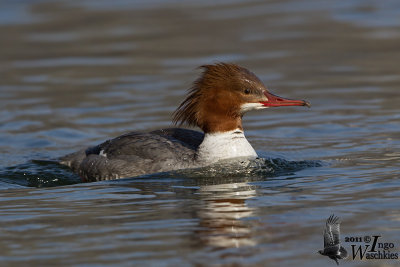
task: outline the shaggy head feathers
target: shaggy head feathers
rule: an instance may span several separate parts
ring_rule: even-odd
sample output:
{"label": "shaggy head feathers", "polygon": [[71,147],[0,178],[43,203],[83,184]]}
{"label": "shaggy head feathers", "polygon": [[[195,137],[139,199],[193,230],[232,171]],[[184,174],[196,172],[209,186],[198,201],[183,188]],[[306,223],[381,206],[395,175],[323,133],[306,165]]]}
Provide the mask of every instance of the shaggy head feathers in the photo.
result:
{"label": "shaggy head feathers", "polygon": [[245,89],[250,90],[252,94],[259,94],[265,87],[255,74],[246,69],[235,64],[222,63],[218,63],[213,65],[204,65],[200,67],[203,71],[199,79],[195,81],[186,98],[180,105],[173,115],[173,122],[180,125],[185,124],[192,126],[200,126],[205,132],[207,127],[205,119],[207,113],[209,121],[219,114],[219,118],[226,116],[236,119],[241,119],[240,106],[243,101],[243,93]]}

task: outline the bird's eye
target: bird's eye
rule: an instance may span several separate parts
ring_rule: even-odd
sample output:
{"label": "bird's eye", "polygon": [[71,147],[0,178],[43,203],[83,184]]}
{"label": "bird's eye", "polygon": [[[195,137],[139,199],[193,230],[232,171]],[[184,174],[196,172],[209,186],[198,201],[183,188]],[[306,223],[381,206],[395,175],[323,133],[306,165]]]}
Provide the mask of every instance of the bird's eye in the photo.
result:
{"label": "bird's eye", "polygon": [[251,90],[248,88],[247,87],[244,91],[245,94],[250,94]]}

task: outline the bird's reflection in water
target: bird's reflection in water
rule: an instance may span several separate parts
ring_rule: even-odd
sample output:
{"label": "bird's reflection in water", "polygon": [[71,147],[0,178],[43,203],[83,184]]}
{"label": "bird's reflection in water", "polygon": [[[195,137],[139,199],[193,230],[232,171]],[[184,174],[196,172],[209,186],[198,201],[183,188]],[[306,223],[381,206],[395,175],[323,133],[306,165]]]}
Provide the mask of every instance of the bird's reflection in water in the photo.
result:
{"label": "bird's reflection in water", "polygon": [[206,185],[201,186],[198,192],[204,201],[202,208],[197,213],[200,223],[200,230],[196,232],[200,240],[208,245],[225,248],[233,247],[252,246],[256,245],[256,241],[252,236],[250,226],[243,219],[254,216],[254,209],[247,205],[246,201],[256,195],[254,188],[247,183],[228,183],[230,184]]}

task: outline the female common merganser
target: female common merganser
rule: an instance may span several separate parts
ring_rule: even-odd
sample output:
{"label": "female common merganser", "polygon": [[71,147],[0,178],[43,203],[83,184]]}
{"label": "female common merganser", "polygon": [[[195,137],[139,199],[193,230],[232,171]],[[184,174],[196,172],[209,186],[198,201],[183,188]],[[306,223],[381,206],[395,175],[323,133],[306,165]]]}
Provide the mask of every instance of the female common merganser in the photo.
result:
{"label": "female common merganser", "polygon": [[195,81],[186,98],[180,105],[173,115],[173,123],[181,125],[198,126],[204,133],[186,129],[176,128],[162,129],[146,133],[140,132],[131,132],[107,141],[98,145],[67,155],[60,159],[60,163],[68,166],[86,181],[105,180],[129,177],[158,172],[170,171],[180,169],[201,167],[210,165],[220,160],[242,157],[253,159],[257,158],[257,154],[245,137],[242,125],[242,116],[246,111],[282,106],[311,106],[305,100],[292,100],[283,98],[270,93],[257,76],[248,70],[235,64],[219,63],[218,64],[201,66],[203,72],[200,78]]}

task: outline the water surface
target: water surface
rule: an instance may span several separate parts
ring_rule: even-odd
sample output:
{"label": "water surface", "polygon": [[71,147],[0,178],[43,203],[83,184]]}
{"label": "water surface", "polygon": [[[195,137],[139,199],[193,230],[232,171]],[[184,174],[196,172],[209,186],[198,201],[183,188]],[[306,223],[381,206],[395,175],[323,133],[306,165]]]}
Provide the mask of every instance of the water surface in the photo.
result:
{"label": "water surface", "polygon": [[[10,1],[1,2],[0,7],[0,106],[0,261],[6,266],[137,266],[141,265],[166,266],[214,265],[263,266],[309,266],[336,265],[333,261],[316,253],[323,245],[322,232],[326,218],[333,213],[341,217],[342,244],[350,251],[352,244],[343,242],[346,236],[382,235],[382,242],[393,242],[397,247],[391,252],[400,252],[399,172],[400,152],[399,72],[400,52],[400,3],[396,1],[233,1],[93,1]],[[198,74],[197,66],[219,61],[235,62],[254,71],[275,94],[297,99],[306,99],[312,103],[312,108],[280,108],[248,113],[243,120],[247,137],[262,157],[284,161],[322,163],[293,169],[289,164],[280,172],[227,175],[191,171],[157,174],[108,182],[84,183],[66,169],[46,161],[132,130],[146,131],[171,126],[171,115]],[[347,260],[341,262],[347,266],[395,266],[399,260]]]}

